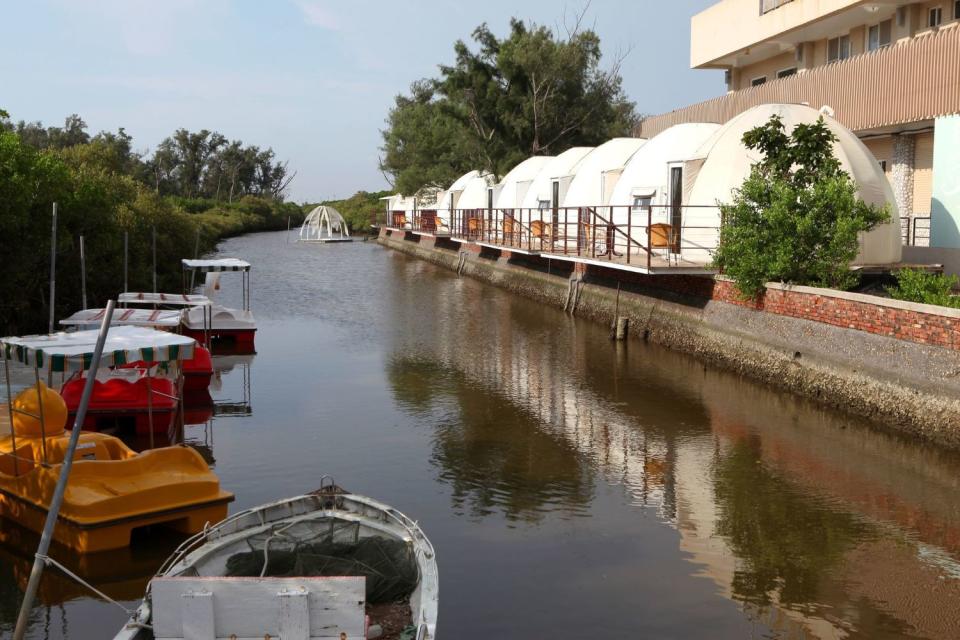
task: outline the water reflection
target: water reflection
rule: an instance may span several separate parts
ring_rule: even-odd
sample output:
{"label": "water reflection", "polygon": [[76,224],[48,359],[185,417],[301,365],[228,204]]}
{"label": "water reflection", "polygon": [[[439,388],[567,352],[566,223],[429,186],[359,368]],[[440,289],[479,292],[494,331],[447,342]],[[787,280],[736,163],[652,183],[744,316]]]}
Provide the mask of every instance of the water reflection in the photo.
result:
{"label": "water reflection", "polygon": [[[455,505],[480,518],[498,508],[515,517],[554,511],[581,513],[587,509],[599,480],[622,485],[634,505],[649,507],[680,533],[680,547],[704,576],[777,637],[828,638],[955,637],[960,625],[960,516],[955,507],[960,481],[958,458],[878,433],[862,422],[832,414],[642,343],[612,344],[603,329],[464,279],[414,292],[401,284],[419,280],[418,267],[402,265],[395,272],[390,358],[386,369],[397,404],[434,426],[434,461],[442,480],[452,485]],[[418,331],[409,332],[406,322],[417,322]],[[418,313],[425,304],[436,313]]]}

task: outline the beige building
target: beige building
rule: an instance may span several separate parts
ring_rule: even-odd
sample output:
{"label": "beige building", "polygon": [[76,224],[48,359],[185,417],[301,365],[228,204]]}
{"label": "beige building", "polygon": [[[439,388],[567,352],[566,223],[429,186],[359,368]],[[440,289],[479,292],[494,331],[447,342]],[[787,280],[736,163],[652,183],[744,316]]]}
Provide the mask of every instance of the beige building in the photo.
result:
{"label": "beige building", "polygon": [[698,69],[724,69],[728,93],[711,100],[645,119],[636,134],[648,139],[672,125],[685,122],[725,122],[747,109],[763,103],[803,103],[815,108],[828,107],[840,122],[854,131],[876,156],[892,185],[902,218],[921,218],[917,235],[925,236],[929,215],[933,243],[943,247],[960,247],[960,116],[960,24],[960,0],[913,2],[846,0],[723,0],[691,18],[691,67]]}

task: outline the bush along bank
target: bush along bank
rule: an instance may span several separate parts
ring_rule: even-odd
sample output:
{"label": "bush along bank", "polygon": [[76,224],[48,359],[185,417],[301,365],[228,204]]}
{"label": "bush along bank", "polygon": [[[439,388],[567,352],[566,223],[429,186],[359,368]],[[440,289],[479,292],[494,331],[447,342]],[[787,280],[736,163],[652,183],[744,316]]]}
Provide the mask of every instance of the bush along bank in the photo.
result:
{"label": "bush along bank", "polygon": [[255,231],[285,229],[288,223],[299,224],[303,216],[302,208],[274,196],[243,195],[230,202],[199,198],[185,199],[160,193],[118,161],[107,145],[93,141],[62,148],[39,149],[14,132],[0,129],[0,255],[3,261],[3,277],[0,281],[0,329],[5,335],[41,332],[47,330],[52,204],[58,204],[56,256],[57,288],[55,318],[64,317],[82,307],[79,238],[84,235],[88,308],[102,305],[123,289],[123,234],[129,239],[129,289],[152,290],[152,246],[155,233],[158,283],[159,290],[177,291],[181,285],[181,258],[213,250],[220,238]]}

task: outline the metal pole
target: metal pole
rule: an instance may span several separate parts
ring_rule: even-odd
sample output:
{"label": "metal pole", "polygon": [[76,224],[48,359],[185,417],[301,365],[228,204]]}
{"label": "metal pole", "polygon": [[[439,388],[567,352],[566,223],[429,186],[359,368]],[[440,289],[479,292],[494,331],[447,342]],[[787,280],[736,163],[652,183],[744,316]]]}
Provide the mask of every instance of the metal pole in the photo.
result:
{"label": "metal pole", "polygon": [[[54,493],[49,506],[43,530],[21,606],[12,640],[23,640],[26,631],[29,616],[38,587],[64,495],[74,456],[91,397],[96,375],[87,377],[75,420]],[[113,315],[115,304],[114,300],[109,300],[99,332],[91,363],[90,370],[95,371],[99,368],[101,357]]]}
{"label": "metal pole", "polygon": [[[196,232],[195,244],[194,259],[198,259],[199,255],[200,231],[198,228]],[[195,279],[195,270],[192,269],[190,279],[190,290],[192,291],[194,287]]]}
{"label": "metal pole", "polygon": [[153,449],[155,445],[154,440],[153,402],[152,379],[149,368],[149,362],[146,374],[147,392],[147,401],[148,421],[149,437],[150,449]]}
{"label": "metal pole", "polygon": [[84,236],[80,234],[79,239],[80,258],[81,274],[81,288],[82,308],[87,309],[86,281],[85,262],[85,249]]}
{"label": "metal pole", "polygon": [[128,283],[128,231],[124,231],[123,246],[123,273],[124,293],[129,292]]}
{"label": "metal pole", "polygon": [[155,227],[152,227],[152,250],[153,268],[152,279],[153,289],[153,293],[157,293],[157,263],[156,240],[156,231]]}
{"label": "metal pole", "polygon": [[291,223],[291,217],[288,215],[287,225],[286,242],[289,243],[289,235]]}
{"label": "metal pole", "polygon": [[48,333],[54,333],[55,311],[55,296],[56,264],[56,249],[57,227],[57,209],[58,205],[54,201],[52,213],[51,247],[50,264],[50,284],[49,307],[49,316]]}
{"label": "metal pole", "polygon": [[14,427],[14,417],[11,386],[10,383],[10,372],[8,359],[6,355],[6,349],[4,345],[0,345],[0,351],[2,353],[5,375],[5,381],[7,396],[7,405],[10,428],[11,445],[12,449],[13,459],[14,476],[18,478],[18,453],[16,445],[16,435]]}
{"label": "metal pole", "polygon": [[39,369],[36,358],[34,362],[35,381],[38,404],[38,408],[41,431],[41,445],[44,464],[48,464],[47,448],[45,428],[45,421],[43,401],[43,397],[40,385],[41,383],[39,373]]}

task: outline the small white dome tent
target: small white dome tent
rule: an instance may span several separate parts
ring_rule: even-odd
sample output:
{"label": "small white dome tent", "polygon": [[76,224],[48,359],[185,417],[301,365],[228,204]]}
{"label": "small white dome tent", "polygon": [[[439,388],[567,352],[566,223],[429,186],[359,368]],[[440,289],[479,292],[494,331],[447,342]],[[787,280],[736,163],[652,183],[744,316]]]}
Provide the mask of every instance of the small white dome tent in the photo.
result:
{"label": "small white dome tent", "polygon": [[625,164],[647,141],[642,138],[614,138],[597,147],[579,163],[560,202],[562,208],[557,215],[555,235],[566,248],[584,247],[590,245],[594,224],[600,225],[609,220],[609,212],[602,207],[616,183]]}
{"label": "small white dome tent", "polygon": [[561,202],[562,207],[595,207],[605,203],[605,190],[609,194],[619,177],[619,172],[633,155],[645,145],[646,138],[614,138],[597,147],[580,162]]}
{"label": "small white dome tent", "polygon": [[414,198],[405,196],[401,194],[396,194],[379,199],[385,203],[387,222],[387,226],[394,226],[402,228],[409,228],[412,220],[412,215],[415,210],[416,206]]}
{"label": "small white dome tent", "polygon": [[523,229],[529,226],[529,213],[520,209],[524,198],[536,178],[550,163],[555,158],[551,156],[532,156],[518,164],[506,174],[499,184],[495,187],[494,216],[495,229],[502,234],[503,241],[514,242],[521,240]]}
{"label": "small white dome tent", "polygon": [[[741,141],[747,131],[766,124],[773,115],[780,116],[788,133],[800,123],[815,123],[822,114],[809,106],[794,104],[767,104],[751,108],[723,125],[684,165],[684,205],[694,205],[683,212],[681,254],[684,259],[706,264],[711,258],[711,251],[717,244],[720,222],[720,210],[715,204],[731,202],[733,190],[740,187],[749,174],[752,165],[760,159],[759,152],[747,149]],[[891,187],[876,159],[855,134],[828,115],[823,115],[825,123],[838,139],[834,144],[834,152],[842,167],[852,178],[858,187],[857,195],[867,203],[882,206],[887,205],[892,221],[860,236],[860,250],[854,264],[891,264],[901,261],[902,244],[898,211]]]}
{"label": "small white dome tent", "polygon": [[441,191],[437,194],[436,203],[434,207],[436,211],[439,226],[446,228],[452,223],[453,211],[459,208],[459,200],[462,193],[467,184],[472,180],[480,176],[480,172],[475,169],[466,173],[459,178],[445,190]]}
{"label": "small white dome tent", "polygon": [[299,240],[305,242],[319,242],[323,243],[334,242],[347,242],[352,241],[347,226],[346,222],[340,213],[332,207],[321,205],[311,210],[306,217],[300,229]]}
{"label": "small white dome tent", "polygon": [[721,126],[717,123],[686,123],[673,126],[650,139],[627,161],[606,203],[607,217],[619,230],[614,241],[619,252],[625,251],[627,245],[626,226],[630,215],[631,252],[643,254],[648,243],[646,227],[648,223],[646,205],[654,205],[650,213],[650,224],[669,223],[669,211],[668,207],[670,166],[681,164],[698,150]]}
{"label": "small white dome tent", "polygon": [[521,214],[524,219],[524,242],[530,242],[530,238],[525,237],[527,233],[542,242],[549,234],[552,223],[552,209],[555,188],[557,197],[556,205],[561,206],[568,187],[580,164],[594,151],[594,147],[573,147],[556,156],[548,162],[544,166],[531,183],[522,200]]}
{"label": "small white dome tent", "polygon": [[488,210],[493,203],[491,191],[496,183],[496,178],[493,174],[485,172],[479,173],[464,183],[457,199],[454,208],[454,226],[460,225],[461,232],[474,236],[480,237],[492,228],[492,221],[488,219]]}

